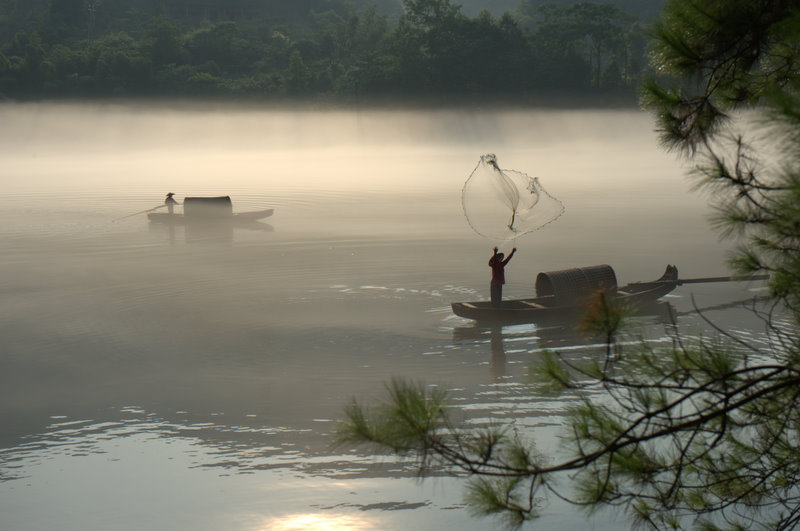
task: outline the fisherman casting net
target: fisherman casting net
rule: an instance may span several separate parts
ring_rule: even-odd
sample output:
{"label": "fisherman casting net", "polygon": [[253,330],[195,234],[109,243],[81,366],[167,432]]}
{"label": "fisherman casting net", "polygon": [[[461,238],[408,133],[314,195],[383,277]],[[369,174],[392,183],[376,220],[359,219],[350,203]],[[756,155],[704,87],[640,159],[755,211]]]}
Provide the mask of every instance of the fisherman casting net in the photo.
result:
{"label": "fisherman casting net", "polygon": [[564,205],[544,189],[537,178],[533,178],[519,171],[500,169],[495,154],[486,154],[481,157],[479,162],[465,183],[462,192],[462,205],[466,218],[475,232],[485,237],[502,240],[511,240],[538,229],[558,218],[565,210]]}

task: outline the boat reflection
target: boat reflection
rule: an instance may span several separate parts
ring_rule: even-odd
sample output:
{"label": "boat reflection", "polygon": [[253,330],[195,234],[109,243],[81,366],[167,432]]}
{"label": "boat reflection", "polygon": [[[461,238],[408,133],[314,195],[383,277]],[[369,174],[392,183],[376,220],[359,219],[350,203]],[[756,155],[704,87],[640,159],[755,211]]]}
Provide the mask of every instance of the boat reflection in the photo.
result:
{"label": "boat reflection", "polygon": [[[602,352],[604,347],[601,340],[580,330],[578,323],[578,316],[574,315],[559,321],[549,320],[545,323],[510,324],[494,323],[487,324],[476,321],[467,326],[453,328],[453,341],[459,344],[472,343],[478,348],[483,350],[488,343],[490,352],[490,366],[493,377],[498,378],[507,376],[508,352],[523,352],[527,354],[543,350],[576,351],[598,350]],[[632,319],[643,326],[660,328],[662,336],[668,328],[674,325],[677,314],[673,305],[665,301],[655,301],[639,307]]]}
{"label": "boat reflection", "polygon": [[[477,350],[484,350],[489,344],[491,372],[495,378],[507,376],[508,353],[520,353],[531,354],[545,350],[557,351],[566,358],[576,358],[599,355],[605,353],[605,345],[602,339],[581,331],[578,323],[579,315],[574,315],[561,321],[549,320],[545,322],[522,324],[506,324],[473,322],[467,326],[453,328],[453,342],[459,344],[472,343]],[[752,313],[757,306],[771,300],[766,296],[756,296],[703,307],[687,306],[688,301],[684,299],[680,309],[668,301],[654,301],[638,307],[636,312],[629,317],[630,325],[627,330],[633,332],[630,336],[630,341],[658,341],[682,336],[689,337],[693,328],[700,329],[698,321],[707,319],[711,313],[738,309]]]}
{"label": "boat reflection", "polygon": [[235,229],[270,233],[275,231],[274,225],[254,220],[212,220],[187,223],[183,220],[173,223],[166,221],[149,224],[150,231],[156,233],[164,233],[171,245],[175,245],[182,232],[185,243],[192,244],[215,243],[231,244],[234,240]]}
{"label": "boat reflection", "polygon": [[494,376],[497,377],[505,376],[506,372],[506,357],[505,348],[502,335],[502,326],[491,326],[490,333],[491,357],[491,361],[490,365]]}

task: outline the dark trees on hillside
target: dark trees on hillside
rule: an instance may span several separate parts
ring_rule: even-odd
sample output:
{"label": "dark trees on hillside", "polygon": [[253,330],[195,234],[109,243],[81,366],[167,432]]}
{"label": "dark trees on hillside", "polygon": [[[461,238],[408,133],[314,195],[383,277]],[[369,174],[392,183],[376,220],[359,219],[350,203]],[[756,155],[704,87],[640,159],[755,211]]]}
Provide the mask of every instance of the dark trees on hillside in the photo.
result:
{"label": "dark trees on hillside", "polygon": [[611,90],[631,95],[633,83],[641,76],[644,53],[636,19],[609,4],[581,3],[568,7],[549,6],[536,11],[533,29],[527,28],[524,15],[507,13],[497,17],[485,10],[470,19],[451,0],[402,0],[403,14],[393,20],[373,6],[357,9],[341,0],[310,0],[266,3],[248,0],[220,4],[194,1],[53,0],[41,6],[37,16],[18,14],[16,32],[0,43],[0,95],[24,99],[47,97],[248,95],[253,97],[337,95],[347,97],[449,96],[526,97],[531,94],[571,90],[588,94]]}

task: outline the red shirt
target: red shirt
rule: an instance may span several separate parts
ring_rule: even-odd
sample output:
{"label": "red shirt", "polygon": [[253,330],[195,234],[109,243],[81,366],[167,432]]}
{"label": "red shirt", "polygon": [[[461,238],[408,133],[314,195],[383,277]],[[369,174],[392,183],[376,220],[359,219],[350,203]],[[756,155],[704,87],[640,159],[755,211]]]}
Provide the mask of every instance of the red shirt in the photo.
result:
{"label": "red shirt", "polygon": [[492,274],[491,285],[501,285],[505,284],[504,271],[505,264],[510,260],[510,256],[504,260],[499,259],[498,255],[493,255],[490,259],[488,264],[492,269]]}

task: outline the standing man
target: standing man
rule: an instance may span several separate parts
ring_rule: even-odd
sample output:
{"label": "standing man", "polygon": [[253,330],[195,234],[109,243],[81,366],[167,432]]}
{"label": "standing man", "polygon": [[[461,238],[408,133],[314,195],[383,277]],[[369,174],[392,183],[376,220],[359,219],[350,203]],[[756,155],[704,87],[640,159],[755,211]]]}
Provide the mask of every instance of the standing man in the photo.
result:
{"label": "standing man", "polygon": [[178,202],[172,197],[176,194],[172,193],[167,193],[165,201],[165,205],[167,205],[169,214],[173,214],[174,212],[174,205],[178,204]]}
{"label": "standing man", "polygon": [[508,257],[504,259],[504,254],[498,252],[498,248],[494,246],[494,252],[488,263],[492,270],[492,277],[490,285],[491,295],[491,302],[492,306],[500,306],[502,299],[502,287],[505,283],[504,268],[516,252],[514,247]]}

